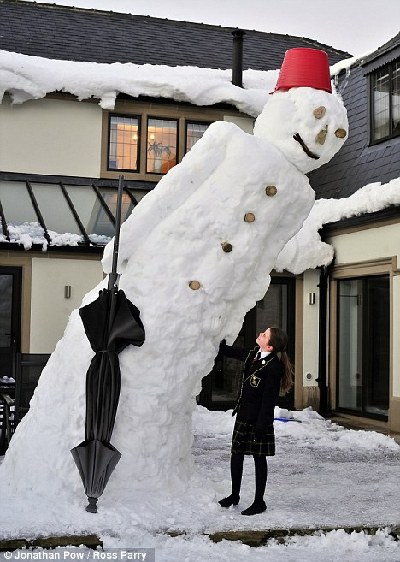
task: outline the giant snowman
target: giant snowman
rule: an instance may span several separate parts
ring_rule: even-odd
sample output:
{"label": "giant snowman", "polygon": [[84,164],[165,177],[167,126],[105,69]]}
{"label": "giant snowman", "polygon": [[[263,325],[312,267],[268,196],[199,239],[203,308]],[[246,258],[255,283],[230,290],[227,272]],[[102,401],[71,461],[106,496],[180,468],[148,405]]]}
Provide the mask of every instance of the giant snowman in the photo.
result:
{"label": "giant snowman", "polygon": [[[287,242],[299,231],[314,202],[314,193],[305,174],[329,161],[342,145],[348,130],[346,111],[341,100],[331,89],[327,55],[322,50],[294,49],[286,53],[276,88],[255,124],[253,137],[227,121],[213,123],[180,164],[169,172],[133,211],[121,230],[119,273],[119,286],[139,309],[147,337],[142,347],[129,347],[120,354],[122,389],[112,442],[123,455],[103,495],[105,507],[117,501],[132,502],[138,492],[183,489],[191,474],[192,414],[203,378],[211,369],[221,340],[235,341],[246,313],[267,291],[276,258]],[[43,372],[28,413],[18,427],[0,471],[1,487],[8,486],[13,492],[71,501],[85,501],[82,484],[69,450],[84,439],[85,375],[93,355],[77,310],[71,315],[65,332]],[[105,249],[103,264],[106,273],[111,270],[112,246]],[[83,305],[96,298],[105,281],[84,297]]]}

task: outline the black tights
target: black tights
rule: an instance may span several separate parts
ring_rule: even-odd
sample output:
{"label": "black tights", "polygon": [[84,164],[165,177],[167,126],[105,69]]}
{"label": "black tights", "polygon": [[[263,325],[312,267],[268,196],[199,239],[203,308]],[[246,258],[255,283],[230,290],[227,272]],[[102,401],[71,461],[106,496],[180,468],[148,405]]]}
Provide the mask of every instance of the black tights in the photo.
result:
{"label": "black tights", "polygon": [[[255,483],[256,487],[255,494],[255,502],[261,502],[264,496],[268,473],[268,469],[266,456],[254,455],[253,456],[255,467]],[[237,498],[240,494],[241,483],[243,471],[244,458],[244,454],[240,453],[232,453],[231,458],[231,469],[232,491],[232,495]]]}

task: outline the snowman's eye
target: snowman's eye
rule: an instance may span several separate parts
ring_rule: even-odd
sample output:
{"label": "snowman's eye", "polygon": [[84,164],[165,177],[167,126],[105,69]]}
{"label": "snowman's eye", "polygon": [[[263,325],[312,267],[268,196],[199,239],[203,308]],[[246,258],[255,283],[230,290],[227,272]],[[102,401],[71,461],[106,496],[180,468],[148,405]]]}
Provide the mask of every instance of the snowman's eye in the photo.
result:
{"label": "snowman's eye", "polygon": [[347,133],[344,129],[340,128],[335,131],[335,136],[339,138],[345,138],[347,134]]}
{"label": "snowman's eye", "polygon": [[317,108],[313,111],[313,113],[316,119],[321,119],[326,113],[326,108],[323,106],[321,106]]}

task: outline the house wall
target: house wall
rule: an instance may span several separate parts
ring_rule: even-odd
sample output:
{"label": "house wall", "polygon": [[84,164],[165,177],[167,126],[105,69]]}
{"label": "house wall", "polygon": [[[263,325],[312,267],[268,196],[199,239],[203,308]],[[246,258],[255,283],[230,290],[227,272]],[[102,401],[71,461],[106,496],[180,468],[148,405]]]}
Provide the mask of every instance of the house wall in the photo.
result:
{"label": "house wall", "polygon": [[[400,308],[400,271],[398,267],[400,250],[400,224],[392,223],[354,231],[344,232],[330,237],[326,240],[335,247],[335,266],[333,272],[334,279],[386,274],[390,276],[391,302],[391,339],[390,392],[389,419],[388,424],[391,430],[400,432]],[[331,353],[330,382],[331,389],[336,387],[335,375],[336,369],[335,354]],[[331,314],[331,321],[335,312],[336,304],[332,301]],[[331,349],[335,349],[336,342],[334,338],[331,342]],[[335,406],[333,397],[332,405]]]}
{"label": "house wall", "polygon": [[[52,353],[58,340],[62,337],[69,317],[72,311],[80,306],[83,296],[97,285],[103,277],[100,259],[82,259],[54,258],[48,254],[48,257],[34,257],[32,261],[31,294],[30,343],[29,353]],[[64,295],[64,289],[67,285],[71,286],[71,298],[66,299]]]}
{"label": "house wall", "polygon": [[224,121],[227,121],[235,124],[245,132],[251,134],[253,134],[254,123],[254,119],[249,118],[245,117],[229,115],[224,115]]}
{"label": "house wall", "polygon": [[4,171],[32,174],[61,175],[84,177],[99,177],[101,161],[102,108],[95,103],[78,103],[74,100],[51,98],[28,101],[20,105],[12,105],[7,97],[0,106],[0,169]]}

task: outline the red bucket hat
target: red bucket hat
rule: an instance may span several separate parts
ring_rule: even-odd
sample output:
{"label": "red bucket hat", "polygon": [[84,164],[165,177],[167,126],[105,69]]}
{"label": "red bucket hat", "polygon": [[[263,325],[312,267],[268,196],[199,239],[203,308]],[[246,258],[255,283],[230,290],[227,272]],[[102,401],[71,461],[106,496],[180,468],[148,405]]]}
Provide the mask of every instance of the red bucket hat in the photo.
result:
{"label": "red bucket hat", "polygon": [[306,48],[295,48],[286,51],[276,86],[274,91],[285,91],[295,87],[310,87],[316,89],[323,90],[332,93],[328,56],[326,52],[321,50]]}

